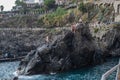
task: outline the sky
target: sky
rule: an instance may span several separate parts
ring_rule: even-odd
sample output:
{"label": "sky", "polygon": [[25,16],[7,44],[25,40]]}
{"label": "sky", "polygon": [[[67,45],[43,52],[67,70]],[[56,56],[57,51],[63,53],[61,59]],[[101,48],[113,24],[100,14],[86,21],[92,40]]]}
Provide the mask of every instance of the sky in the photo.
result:
{"label": "sky", "polygon": [[[17,0],[0,0],[0,5],[3,5],[4,7],[4,11],[10,11],[11,10],[14,5],[15,7],[15,1]],[[35,0],[35,2],[38,2],[38,0]]]}
{"label": "sky", "polygon": [[15,0],[0,0],[0,5],[3,5],[4,7],[4,11],[9,11],[13,8],[11,7],[15,5]]}

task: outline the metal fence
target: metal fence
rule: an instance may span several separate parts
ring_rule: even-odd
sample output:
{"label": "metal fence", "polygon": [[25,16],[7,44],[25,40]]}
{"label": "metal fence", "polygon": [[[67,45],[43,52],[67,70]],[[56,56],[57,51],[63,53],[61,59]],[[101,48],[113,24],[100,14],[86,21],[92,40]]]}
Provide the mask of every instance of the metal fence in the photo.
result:
{"label": "metal fence", "polygon": [[117,71],[116,76],[114,80],[120,80],[120,76],[119,78],[120,74],[120,61],[119,59],[119,63],[108,71],[102,75],[102,76],[101,80],[107,80],[108,77],[115,71]]}

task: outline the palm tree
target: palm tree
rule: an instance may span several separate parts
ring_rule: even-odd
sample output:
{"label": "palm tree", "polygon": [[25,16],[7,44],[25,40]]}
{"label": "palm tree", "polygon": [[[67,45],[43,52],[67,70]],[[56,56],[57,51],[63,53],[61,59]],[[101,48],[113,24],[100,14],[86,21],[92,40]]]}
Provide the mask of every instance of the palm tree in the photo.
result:
{"label": "palm tree", "polygon": [[1,12],[4,10],[4,6],[2,5],[0,6]]}

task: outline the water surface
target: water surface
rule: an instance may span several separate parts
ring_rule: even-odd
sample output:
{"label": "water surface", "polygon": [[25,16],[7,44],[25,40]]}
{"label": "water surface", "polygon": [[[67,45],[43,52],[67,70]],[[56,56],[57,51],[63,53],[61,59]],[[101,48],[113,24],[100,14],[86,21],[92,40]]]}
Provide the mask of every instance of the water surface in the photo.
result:
{"label": "water surface", "polygon": [[[113,67],[118,63],[118,59],[112,58],[113,59],[108,59],[107,62],[106,62],[103,64],[94,66],[94,67],[85,68],[78,70],[76,70],[64,73],[52,75],[42,75],[26,76],[22,76],[18,77],[21,78],[18,80],[100,80],[101,77],[103,73],[104,73]],[[0,63],[0,79],[9,79],[13,77],[13,72],[17,69],[19,62],[8,62],[4,63]],[[115,76],[116,73],[112,74],[108,80],[114,80]]]}

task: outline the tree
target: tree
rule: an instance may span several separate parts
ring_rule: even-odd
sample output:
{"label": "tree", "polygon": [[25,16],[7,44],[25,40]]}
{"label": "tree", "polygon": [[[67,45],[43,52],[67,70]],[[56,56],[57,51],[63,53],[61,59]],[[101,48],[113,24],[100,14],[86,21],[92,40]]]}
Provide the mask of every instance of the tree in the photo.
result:
{"label": "tree", "polygon": [[2,5],[0,6],[1,12],[4,10],[4,6]]}
{"label": "tree", "polygon": [[16,0],[15,2],[16,6],[22,6],[23,8],[26,7],[26,3],[23,2],[23,0]]}
{"label": "tree", "polygon": [[45,5],[48,9],[56,7],[55,6],[55,0],[45,0],[44,3]]}
{"label": "tree", "polygon": [[24,0],[16,0],[15,2],[16,6],[20,6],[23,7],[19,10],[22,12],[26,13],[27,9],[27,4],[22,1]]}
{"label": "tree", "polygon": [[16,6],[21,6],[21,2],[23,1],[17,0],[15,2]]}

